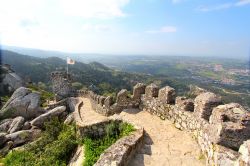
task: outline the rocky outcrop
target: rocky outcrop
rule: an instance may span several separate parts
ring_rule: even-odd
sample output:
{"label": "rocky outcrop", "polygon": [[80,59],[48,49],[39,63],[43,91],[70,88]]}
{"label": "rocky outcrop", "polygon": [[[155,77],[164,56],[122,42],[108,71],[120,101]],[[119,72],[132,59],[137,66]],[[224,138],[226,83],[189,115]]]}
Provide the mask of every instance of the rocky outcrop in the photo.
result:
{"label": "rocky outcrop", "polygon": [[67,125],[74,123],[75,121],[74,114],[72,113],[68,115],[64,122],[64,124],[69,124]]}
{"label": "rocky outcrop", "polygon": [[57,107],[51,110],[46,113],[41,115],[34,119],[30,122],[32,126],[36,126],[40,128],[43,128],[44,127],[44,123],[52,119],[52,118],[60,116],[62,113],[66,111],[66,107],[64,106],[61,106]]}
{"label": "rocky outcrop", "polygon": [[[1,65],[0,63],[0,68],[1,72],[2,82],[1,82],[3,86],[7,86],[7,88],[9,92],[13,92],[14,91],[20,87],[22,87],[24,84],[23,80],[11,69],[10,65],[4,64],[6,65]],[[0,88],[1,89],[1,86]],[[0,91],[1,93],[1,90]]]}
{"label": "rocky outcrop", "polygon": [[13,141],[9,141],[5,143],[3,148],[1,149],[0,150],[0,156],[4,156],[8,154],[9,150],[11,150],[13,147]]}
{"label": "rocky outcrop", "polygon": [[13,120],[14,119],[5,119],[1,121],[0,124],[0,132],[7,132],[8,131],[11,124]]}
{"label": "rocky outcrop", "polygon": [[19,116],[19,117],[14,118],[8,130],[8,133],[13,133],[17,131],[21,130],[25,122],[25,119],[24,118]]}
{"label": "rocky outcrop", "polygon": [[7,142],[6,133],[0,133],[0,147],[1,147]]}
{"label": "rocky outcrop", "polygon": [[18,116],[21,116],[25,118],[26,120],[34,118],[45,112],[40,106],[40,94],[37,92],[31,92],[33,91],[29,89],[24,87],[20,87],[13,93],[11,97],[8,101],[3,107],[0,111],[0,117],[1,119],[8,118],[14,118]]}
{"label": "rocky outcrop", "polygon": [[34,140],[40,136],[41,132],[41,130],[35,129],[31,130],[23,130],[13,133],[6,135],[7,140],[9,140],[13,142],[13,147],[15,147],[19,145],[21,145]]}
{"label": "rocky outcrop", "polygon": [[25,122],[22,128],[22,130],[27,130],[31,129],[31,125],[30,122]]}

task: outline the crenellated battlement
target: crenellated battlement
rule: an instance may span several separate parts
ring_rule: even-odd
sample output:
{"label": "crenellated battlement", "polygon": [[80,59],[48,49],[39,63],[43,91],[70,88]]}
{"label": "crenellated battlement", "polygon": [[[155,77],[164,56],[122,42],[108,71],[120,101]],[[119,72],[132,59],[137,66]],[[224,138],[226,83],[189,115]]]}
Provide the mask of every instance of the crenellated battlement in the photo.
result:
{"label": "crenellated battlement", "polygon": [[241,106],[235,103],[223,104],[220,96],[210,92],[203,92],[197,96],[194,100],[181,96],[176,96],[175,89],[168,86],[160,88],[154,84],[146,85],[139,82],[133,89],[133,95],[128,97],[128,91],[124,89],[120,91],[114,100],[111,96],[107,97],[98,95],[91,91],[86,92],[81,94],[90,98],[93,108],[99,113],[108,116],[119,113],[125,109],[136,108],[146,111],[161,118],[170,120],[178,129],[190,131],[194,134],[202,150],[206,154],[208,165],[250,165],[250,160],[249,156],[250,150],[250,144],[248,140],[250,139],[250,114]]}

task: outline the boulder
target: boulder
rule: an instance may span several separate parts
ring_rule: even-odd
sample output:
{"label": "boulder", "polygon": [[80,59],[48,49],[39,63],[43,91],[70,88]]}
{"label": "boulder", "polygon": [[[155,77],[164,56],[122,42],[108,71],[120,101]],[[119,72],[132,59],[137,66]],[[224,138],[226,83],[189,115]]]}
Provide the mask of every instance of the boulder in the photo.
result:
{"label": "boulder", "polygon": [[11,91],[12,92],[20,87],[22,87],[24,84],[23,80],[14,72],[9,72],[11,73],[6,74],[3,80],[3,84],[6,85],[10,86],[8,87],[9,91]]}
{"label": "boulder", "polygon": [[10,149],[13,148],[13,141],[7,141],[9,142],[5,143],[3,148],[1,149],[0,150],[0,156],[4,156],[7,155]]}
{"label": "boulder", "polygon": [[0,70],[4,72],[1,73],[1,82],[3,86],[7,87],[9,92],[13,92],[14,91],[18,88],[24,85],[24,81],[22,80],[20,76],[19,76],[12,70],[10,65],[6,64],[2,65],[0,65]]}
{"label": "boulder", "polygon": [[25,122],[23,126],[22,130],[28,130],[32,127],[31,126],[30,122]]}
{"label": "boulder", "polygon": [[11,124],[13,120],[14,119],[5,119],[1,121],[0,124],[0,132],[7,132],[8,131]]}
{"label": "boulder", "polygon": [[0,147],[1,147],[7,142],[6,133],[0,133]]}
{"label": "boulder", "polygon": [[66,107],[64,106],[61,106],[57,107],[51,110],[46,113],[41,115],[34,119],[30,122],[32,126],[36,126],[40,128],[43,128],[44,126],[44,122],[51,120],[52,118],[60,116],[62,113],[66,111]]}
{"label": "boulder", "polygon": [[19,117],[14,118],[8,130],[8,133],[13,133],[19,130],[21,130],[24,124],[25,120],[23,117],[19,116]]}
{"label": "boulder", "polygon": [[75,120],[74,115],[73,113],[72,113],[68,115],[64,122],[64,124],[69,124],[67,125],[74,123]]}
{"label": "boulder", "polygon": [[6,135],[6,137],[7,139],[12,141],[13,143],[13,147],[15,147],[22,144],[32,141],[39,137],[41,133],[41,130],[37,130],[37,129],[35,130],[25,130],[17,131],[17,132]]}
{"label": "boulder", "polygon": [[40,106],[40,94],[37,92],[31,92],[33,91],[29,89],[24,87],[20,87],[13,93],[11,97],[3,107],[0,111],[0,117],[1,119],[10,118],[14,118],[18,116],[21,116],[25,118],[26,120],[34,118],[45,112]]}

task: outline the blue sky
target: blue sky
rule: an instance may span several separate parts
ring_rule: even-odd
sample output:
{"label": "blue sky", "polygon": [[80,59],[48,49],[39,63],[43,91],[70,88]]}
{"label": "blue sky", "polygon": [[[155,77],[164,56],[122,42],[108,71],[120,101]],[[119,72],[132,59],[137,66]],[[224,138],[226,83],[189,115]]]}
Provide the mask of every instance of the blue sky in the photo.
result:
{"label": "blue sky", "polygon": [[15,46],[72,52],[115,54],[135,54],[158,55],[201,55],[236,57],[248,57],[250,50],[250,0],[142,0],[21,0],[0,0],[0,36],[2,44]]}

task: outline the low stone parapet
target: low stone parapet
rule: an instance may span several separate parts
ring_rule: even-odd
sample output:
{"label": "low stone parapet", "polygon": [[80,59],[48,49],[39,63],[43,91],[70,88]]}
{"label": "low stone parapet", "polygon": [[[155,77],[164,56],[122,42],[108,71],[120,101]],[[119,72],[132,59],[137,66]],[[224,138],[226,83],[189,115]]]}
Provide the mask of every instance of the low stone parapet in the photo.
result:
{"label": "low stone parapet", "polygon": [[[129,135],[122,138],[118,140],[112,145],[102,153],[99,159],[95,164],[95,166],[111,165],[122,166],[127,165],[130,160],[135,153],[140,147],[142,143],[144,134],[144,132],[143,128],[133,124],[133,125],[136,130],[134,131]],[[105,136],[106,132],[105,130],[106,126],[112,122],[115,123],[119,123],[117,124],[124,122],[120,119],[110,118],[108,119],[107,119],[95,122],[91,122],[88,124],[78,126],[78,130],[79,134],[83,137],[100,138],[104,136]]]}
{"label": "low stone parapet", "polygon": [[[222,104],[221,97],[213,93],[205,91],[200,93],[194,100],[184,97],[176,97],[175,90],[168,86],[159,89],[155,84],[151,84],[145,87],[144,84],[138,84],[134,87],[133,98],[128,97],[126,89],[119,92],[115,103],[113,101],[111,97],[107,97],[103,100],[102,97],[97,95],[92,92],[89,93],[90,98],[96,111],[107,116],[119,113],[124,109],[133,108],[138,108],[148,112],[161,118],[170,120],[178,129],[192,132],[196,138],[199,145],[200,145],[201,149],[206,156],[208,165],[249,165],[249,160],[250,120],[250,115],[243,107],[238,104],[233,103],[227,104]],[[138,96],[140,96],[140,100],[138,100]]]}

